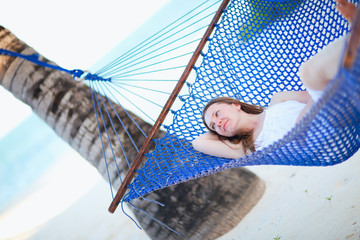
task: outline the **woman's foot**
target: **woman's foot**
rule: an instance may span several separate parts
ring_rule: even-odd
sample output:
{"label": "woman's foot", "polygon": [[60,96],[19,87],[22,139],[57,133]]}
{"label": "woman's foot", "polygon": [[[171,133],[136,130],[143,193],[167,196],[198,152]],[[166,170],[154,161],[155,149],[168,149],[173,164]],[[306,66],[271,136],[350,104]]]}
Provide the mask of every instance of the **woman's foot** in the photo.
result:
{"label": "woman's foot", "polygon": [[336,8],[345,19],[351,23],[354,19],[356,12],[356,8],[355,4],[352,3],[346,0],[336,0],[337,4]]}
{"label": "woman's foot", "polygon": [[345,52],[343,64],[345,68],[351,68],[353,65],[358,51],[360,39],[360,8],[356,8],[355,4],[350,3],[345,0],[336,0],[340,5],[337,7],[342,15],[352,23],[351,30]]}

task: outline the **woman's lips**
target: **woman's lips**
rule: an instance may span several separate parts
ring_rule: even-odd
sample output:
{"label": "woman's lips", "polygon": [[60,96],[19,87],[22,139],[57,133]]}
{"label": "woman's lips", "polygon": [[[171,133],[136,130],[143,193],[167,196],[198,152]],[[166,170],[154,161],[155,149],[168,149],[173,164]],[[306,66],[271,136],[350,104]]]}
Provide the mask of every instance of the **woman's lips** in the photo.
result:
{"label": "woman's lips", "polygon": [[226,120],[223,125],[223,131],[226,131],[226,126],[228,122],[228,120]]}

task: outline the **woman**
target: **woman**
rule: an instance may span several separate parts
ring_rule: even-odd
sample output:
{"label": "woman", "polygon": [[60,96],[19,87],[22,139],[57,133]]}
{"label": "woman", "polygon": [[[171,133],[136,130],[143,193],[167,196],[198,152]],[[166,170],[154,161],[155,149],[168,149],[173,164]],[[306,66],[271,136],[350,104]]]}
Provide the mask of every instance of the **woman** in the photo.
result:
{"label": "woman", "polygon": [[[274,94],[267,109],[254,105],[243,103],[235,99],[227,97],[222,97],[211,100],[206,106],[203,111],[203,122],[209,131],[195,139],[192,143],[194,148],[199,151],[213,156],[229,158],[239,158],[269,145],[284,136],[308,111],[311,107],[321,96],[323,90],[338,71],[345,38],[343,37],[332,42],[325,48],[302,65],[299,70],[299,76],[308,91],[298,91],[279,92]],[[337,0],[337,8],[344,17],[350,21],[352,20],[356,9],[355,5],[345,0]]]}

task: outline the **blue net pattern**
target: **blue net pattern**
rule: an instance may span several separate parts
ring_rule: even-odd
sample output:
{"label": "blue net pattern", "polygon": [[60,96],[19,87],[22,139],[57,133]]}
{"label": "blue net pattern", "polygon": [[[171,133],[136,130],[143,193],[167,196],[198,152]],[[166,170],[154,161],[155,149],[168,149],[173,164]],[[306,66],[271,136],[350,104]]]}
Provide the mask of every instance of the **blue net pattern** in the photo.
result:
{"label": "blue net pattern", "polygon": [[164,138],[154,140],[156,144],[155,150],[145,155],[147,159],[143,168],[138,170],[136,179],[128,186],[129,190],[122,201],[130,201],[157,189],[214,173],[229,168],[254,165],[328,166],[340,163],[353,155],[359,149],[360,89],[360,63],[359,54],[352,69],[341,69],[336,77],[328,86],[323,96],[306,116],[285,137],[262,150],[236,160],[209,156],[195,151],[191,145],[191,140],[206,131],[201,121],[201,110],[209,100],[218,96],[231,96],[250,103],[266,107],[273,93],[281,91],[305,90],[296,74],[300,65],[330,42],[349,31],[348,23],[335,10],[335,2],[328,0],[313,0],[309,1],[293,0],[233,0],[224,12],[220,21],[204,52],[201,64],[196,68],[196,80],[189,88],[189,93],[180,109],[176,112]]}

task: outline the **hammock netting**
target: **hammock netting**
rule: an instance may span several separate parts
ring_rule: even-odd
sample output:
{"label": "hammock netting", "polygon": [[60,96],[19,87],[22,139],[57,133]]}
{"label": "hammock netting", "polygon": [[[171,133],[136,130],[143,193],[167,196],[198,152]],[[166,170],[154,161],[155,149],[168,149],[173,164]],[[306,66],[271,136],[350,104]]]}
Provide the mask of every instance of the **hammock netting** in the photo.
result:
{"label": "hammock netting", "polygon": [[194,67],[196,71],[196,80],[189,88],[189,92],[181,108],[175,112],[172,123],[167,130],[165,137],[156,140],[156,149],[146,155],[147,159],[144,167],[137,171],[138,175],[128,187],[130,191],[125,196],[123,201],[129,201],[152,191],[185,181],[204,176],[229,168],[253,165],[276,165],[321,166],[334,165],[347,159],[359,149],[360,91],[359,79],[360,63],[359,56],[351,70],[346,70],[342,68],[336,78],[332,80],[321,100],[315,104],[310,113],[283,138],[266,148],[251,155],[235,160],[208,156],[193,149],[190,141],[206,131],[201,120],[202,109],[209,100],[218,96],[231,96],[246,102],[266,107],[273,93],[281,91],[305,90],[296,73],[301,64],[333,40],[347,33],[349,29],[348,22],[335,10],[335,2],[327,0],[311,1],[292,0],[288,1],[240,0],[233,0],[226,9],[209,42],[199,67]]}

